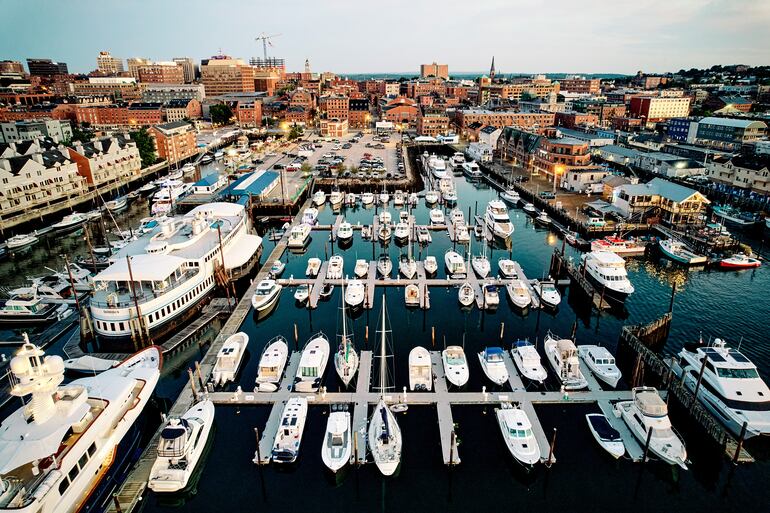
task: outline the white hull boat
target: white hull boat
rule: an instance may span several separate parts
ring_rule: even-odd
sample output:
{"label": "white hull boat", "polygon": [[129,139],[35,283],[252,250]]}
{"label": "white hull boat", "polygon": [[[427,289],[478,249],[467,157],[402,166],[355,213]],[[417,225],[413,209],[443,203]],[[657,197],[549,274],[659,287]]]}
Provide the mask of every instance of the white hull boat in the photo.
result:
{"label": "white hull boat", "polygon": [[234,380],[239,368],[245,354],[249,339],[248,335],[243,332],[239,332],[227,338],[217,355],[216,360],[212,373],[212,379],[214,386],[224,385],[229,382]]}
{"label": "white hull boat", "polygon": [[431,391],[433,380],[432,365],[429,351],[423,347],[417,346],[412,349],[409,354],[409,387],[411,391]]}
{"label": "white hull boat", "polygon": [[520,309],[525,309],[531,305],[532,299],[529,290],[526,286],[523,281],[519,279],[516,279],[506,284],[506,288],[508,297],[513,304]]}
{"label": "white hull boat", "polygon": [[344,262],[342,255],[334,255],[329,259],[327,271],[326,278],[330,280],[338,280],[342,279]]}
{"label": "white hull boat", "polygon": [[445,264],[448,274],[452,276],[464,276],[467,272],[465,263],[461,255],[454,251],[450,250],[445,253]]}
{"label": "white hull boat", "polygon": [[330,413],[327,422],[326,430],[322,447],[322,460],[324,464],[331,472],[336,473],[350,462],[352,454],[352,442],[351,417],[350,413],[346,411],[335,411]]}
{"label": "white hull boat", "polygon": [[498,262],[498,266],[500,274],[504,277],[508,278],[512,278],[516,277],[516,269],[515,264],[512,260],[506,259],[500,259]]}
{"label": "white hull boat", "polygon": [[442,353],[442,359],[445,376],[449,383],[457,387],[461,387],[468,383],[469,375],[469,370],[467,360],[463,348],[459,346],[448,346]]}
{"label": "white hull boat", "polygon": [[355,276],[361,279],[365,278],[368,274],[369,268],[369,262],[364,259],[357,259],[356,262],[354,272]]}
{"label": "white hull boat", "polygon": [[547,372],[542,364],[541,359],[534,345],[525,340],[520,340],[516,342],[511,350],[511,354],[514,362],[519,371],[528,380],[542,384],[547,379]]}
{"label": "white hull boat", "polygon": [[354,279],[349,281],[346,287],[345,286],[344,299],[345,303],[352,308],[359,308],[363,303],[365,295],[365,286],[363,282],[357,279]]}
{"label": "white hull boat", "polygon": [[472,305],[475,301],[475,292],[472,286],[467,281],[459,287],[458,292],[458,300],[462,306],[467,307]]}
{"label": "white hull boat", "polygon": [[605,347],[594,345],[580,345],[578,348],[578,354],[595,376],[613,388],[617,386],[617,384],[621,377],[621,372],[615,362],[615,358]]}
{"label": "white hull boat", "polygon": [[287,360],[288,356],[288,345],[284,337],[279,336],[269,341],[260,358],[258,365],[258,374],[256,380],[258,391],[263,392],[273,392],[278,390]]}
{"label": "white hull boat", "polygon": [[268,312],[278,301],[283,287],[275,281],[267,279],[269,280],[262,280],[258,285],[252,297],[252,306],[257,313]]}
{"label": "white hull boat", "polygon": [[426,274],[431,275],[435,275],[438,270],[438,266],[436,258],[433,256],[426,256],[424,263],[424,267]]}
{"label": "white hull boat", "polygon": [[619,432],[611,426],[607,418],[602,414],[595,413],[586,415],[586,420],[590,431],[600,447],[610,454],[613,458],[618,459],[625,454],[625,445]]}
{"label": "white hull boat", "polygon": [[476,255],[472,257],[471,266],[479,278],[485,278],[489,275],[491,268],[490,261],[484,256],[480,255]]}
{"label": "white hull boat", "polygon": [[478,357],[481,364],[482,369],[489,380],[498,385],[502,385],[508,381],[509,377],[503,356],[505,351],[498,347],[489,347],[478,353]]}
{"label": "white hull boat", "polygon": [[557,375],[564,389],[569,391],[574,390],[580,390],[585,388],[589,385],[582,373],[575,345],[570,339],[558,339],[548,332],[544,340],[544,350],[548,361]]}
{"label": "white hull boat", "polygon": [[392,270],[392,262],[390,258],[387,254],[383,254],[377,261],[377,269],[379,273],[382,277],[386,278],[390,277]]}
{"label": "white hull boat", "polygon": [[318,333],[307,342],[302,352],[299,366],[297,370],[295,381],[294,390],[300,392],[315,392],[319,389],[328,361],[330,353],[330,345],[326,336],[322,333]]}
{"label": "white hull boat", "polygon": [[301,304],[305,303],[307,301],[312,290],[312,285],[308,284],[302,284],[296,287],[298,288],[295,290],[294,297],[297,302]]}
{"label": "white hull boat", "polygon": [[405,287],[404,293],[405,301],[405,305],[408,307],[416,307],[420,305],[420,291],[419,287],[415,284],[410,284]]}
{"label": "white hull boat", "polygon": [[312,257],[308,259],[306,270],[306,277],[316,277],[320,270],[322,263],[321,259],[316,257]]}
{"label": "white hull boat", "polygon": [[521,409],[515,408],[509,403],[501,403],[501,407],[495,410],[498,426],[509,451],[516,461],[523,465],[526,469],[530,469],[541,460],[540,447],[533,433],[531,422],[526,413]]}
{"label": "white hull boat", "polygon": [[298,457],[307,416],[308,404],[306,397],[291,397],[287,402],[284,408],[281,419],[279,428],[272,448],[271,457],[274,462],[283,464],[295,462]]}

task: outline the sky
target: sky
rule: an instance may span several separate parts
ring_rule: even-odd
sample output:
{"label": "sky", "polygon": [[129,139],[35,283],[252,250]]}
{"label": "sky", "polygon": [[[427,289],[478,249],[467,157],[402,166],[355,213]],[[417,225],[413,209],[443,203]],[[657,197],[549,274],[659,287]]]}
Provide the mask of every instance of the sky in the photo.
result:
{"label": "sky", "polygon": [[159,60],[188,56],[198,60],[220,53],[245,59],[262,55],[262,46],[253,39],[261,33],[277,34],[267,55],[284,58],[289,71],[300,71],[307,57],[313,71],[331,71],[341,74],[364,73],[418,73],[420,63],[438,62],[448,64],[450,72],[487,71],[494,54],[497,73],[610,73],[661,72],[720,64],[770,65],[770,0],[388,0],[376,3],[365,0],[66,0],[3,0],[0,18],[0,59],[48,58],[68,63],[71,72],[87,72],[96,68],[96,55],[104,49],[121,58],[144,57]]}

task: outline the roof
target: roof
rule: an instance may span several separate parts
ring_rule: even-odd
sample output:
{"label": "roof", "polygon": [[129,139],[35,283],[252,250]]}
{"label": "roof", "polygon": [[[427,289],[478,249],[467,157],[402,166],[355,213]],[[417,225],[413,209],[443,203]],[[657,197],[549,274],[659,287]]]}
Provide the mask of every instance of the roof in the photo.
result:
{"label": "roof", "polygon": [[749,156],[745,155],[740,155],[733,158],[731,161],[734,166],[746,169],[751,169],[755,171],[759,171],[770,167],[770,157]]}
{"label": "roof", "polygon": [[190,123],[183,121],[177,121],[173,122],[157,125],[153,127],[162,131],[169,131],[184,127],[191,127]]}
{"label": "roof", "polygon": [[[699,192],[697,191],[661,178],[656,178],[645,184],[630,184],[621,187],[629,196],[658,195],[675,202],[683,202]],[[705,197],[704,202],[710,203]]]}
{"label": "roof", "polygon": [[221,176],[217,173],[212,173],[203,177],[193,185],[196,186],[210,186],[216,184],[219,180]]}
{"label": "roof", "polygon": [[[186,259],[172,255],[152,254],[139,254],[131,257],[131,273],[135,281],[161,281],[167,278],[186,262]],[[126,259],[120,259],[95,276],[94,281],[128,281],[129,277],[128,266]]]}
{"label": "roof", "polygon": [[600,148],[600,153],[608,153],[628,158],[635,158],[640,152],[637,150],[617,145],[607,145]]}
{"label": "roof", "polygon": [[726,126],[741,128],[748,128],[750,127],[755,128],[764,126],[768,126],[764,122],[760,121],[745,119],[714,117],[705,117],[700,120],[698,124],[708,124]]}
{"label": "roof", "polygon": [[741,96],[724,95],[718,97],[723,103],[728,104],[736,104],[740,105],[753,104],[753,101]]}
{"label": "roof", "polygon": [[259,195],[278,178],[278,173],[274,171],[262,170],[246,174],[231,184],[226,191],[226,194],[235,195]]}

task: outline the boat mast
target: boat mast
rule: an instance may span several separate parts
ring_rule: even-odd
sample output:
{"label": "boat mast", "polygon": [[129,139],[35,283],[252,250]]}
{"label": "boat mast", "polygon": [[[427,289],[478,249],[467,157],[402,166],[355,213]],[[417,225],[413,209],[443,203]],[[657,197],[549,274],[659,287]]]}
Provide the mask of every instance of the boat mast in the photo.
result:
{"label": "boat mast", "polygon": [[345,283],[344,279],[341,286],[342,290],[341,292],[342,300],[342,323],[343,327],[342,336],[342,343],[344,347],[345,351],[344,356],[345,356],[345,360],[347,363],[349,354],[346,327],[346,319],[345,302],[346,304],[345,295],[345,288],[344,290]]}
{"label": "boat mast", "polygon": [[386,315],[385,296],[383,293],[382,318],[381,354],[380,371],[380,387],[381,395],[384,395],[386,387],[387,376],[386,375],[387,370],[386,357],[386,351],[385,347],[386,341],[386,329],[385,325]]}

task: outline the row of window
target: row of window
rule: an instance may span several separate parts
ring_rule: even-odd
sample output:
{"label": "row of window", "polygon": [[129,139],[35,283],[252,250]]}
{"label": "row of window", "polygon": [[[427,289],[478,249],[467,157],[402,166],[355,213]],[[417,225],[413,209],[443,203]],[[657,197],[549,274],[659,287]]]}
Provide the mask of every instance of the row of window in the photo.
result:
{"label": "row of window", "polygon": [[94,441],[88,448],[87,452],[83,454],[77,463],[69,471],[63,478],[59,486],[59,490],[60,496],[63,495],[70,485],[85,466],[89,459],[93,456],[96,451],[96,446]]}

